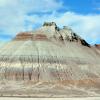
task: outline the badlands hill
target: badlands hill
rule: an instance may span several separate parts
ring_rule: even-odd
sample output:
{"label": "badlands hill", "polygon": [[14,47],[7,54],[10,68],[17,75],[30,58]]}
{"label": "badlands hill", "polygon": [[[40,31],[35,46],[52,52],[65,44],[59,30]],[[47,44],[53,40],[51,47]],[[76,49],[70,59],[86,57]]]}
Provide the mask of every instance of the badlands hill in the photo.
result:
{"label": "badlands hill", "polygon": [[44,97],[58,97],[60,94],[60,97],[75,96],[92,96],[100,95],[100,46],[98,45],[92,46],[89,44],[71,29],[65,26],[61,29],[53,22],[45,22],[42,27],[36,30],[29,32],[22,32],[17,34],[15,38],[11,41],[7,43],[6,43],[0,47],[0,75],[1,89],[0,91],[1,95],[11,95],[11,94],[19,96],[19,94],[22,96],[27,96],[29,95],[34,96],[41,97],[41,94]]}
{"label": "badlands hill", "polygon": [[94,48],[96,49],[96,53],[97,51],[100,55],[100,44],[95,44]]}

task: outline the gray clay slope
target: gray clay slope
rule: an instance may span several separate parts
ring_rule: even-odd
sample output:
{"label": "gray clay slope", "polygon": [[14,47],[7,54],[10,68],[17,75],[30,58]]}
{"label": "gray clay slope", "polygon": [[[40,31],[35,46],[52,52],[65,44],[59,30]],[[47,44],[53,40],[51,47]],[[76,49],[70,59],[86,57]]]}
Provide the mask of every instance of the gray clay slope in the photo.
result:
{"label": "gray clay slope", "polygon": [[44,23],[44,25],[38,29],[34,31],[28,32],[24,32],[17,34],[15,38],[11,41],[3,45],[0,49],[0,81],[6,80],[9,81],[15,81],[19,82],[24,80],[24,81],[43,82],[54,83],[59,83],[67,85],[69,84],[78,85],[76,86],[81,85],[85,87],[89,86],[93,87],[97,87],[99,90],[100,76],[100,50],[96,47],[91,46],[83,39],[75,33],[74,34],[73,30],[65,26],[64,27],[63,29],[58,28],[56,24],[54,22],[50,22],[48,23]]}

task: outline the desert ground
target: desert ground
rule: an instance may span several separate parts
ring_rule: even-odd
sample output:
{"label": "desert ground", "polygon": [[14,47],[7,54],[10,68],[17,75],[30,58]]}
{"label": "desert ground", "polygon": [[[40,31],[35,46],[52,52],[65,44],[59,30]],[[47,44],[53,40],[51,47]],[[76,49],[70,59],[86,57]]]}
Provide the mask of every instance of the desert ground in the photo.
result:
{"label": "desert ground", "polygon": [[46,99],[51,100],[100,100],[100,97],[93,97],[81,98],[7,98],[9,97],[2,98],[1,96],[0,100],[48,100]]}
{"label": "desert ground", "polygon": [[1,83],[0,84],[0,97],[19,97],[24,98],[22,97],[27,98],[27,97],[32,98],[67,98],[65,97],[69,98],[72,97],[72,98],[76,97],[74,98],[81,97],[79,98],[86,97],[84,98],[91,97],[100,97],[100,89],[98,88],[91,87],[89,88],[90,87],[85,88],[83,87],[79,87],[75,85],[70,85],[72,84],[66,85],[68,86],[61,84],[45,83],[40,82],[36,83],[35,83],[27,81],[26,82],[20,81],[22,82],[9,81],[5,81]]}

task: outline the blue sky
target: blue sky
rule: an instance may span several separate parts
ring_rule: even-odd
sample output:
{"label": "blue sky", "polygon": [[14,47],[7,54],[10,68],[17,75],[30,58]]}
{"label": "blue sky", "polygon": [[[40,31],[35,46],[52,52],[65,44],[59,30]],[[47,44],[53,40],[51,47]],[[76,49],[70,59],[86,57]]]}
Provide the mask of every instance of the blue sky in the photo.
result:
{"label": "blue sky", "polygon": [[100,43],[100,0],[0,0],[0,40],[6,41],[10,40],[18,33],[24,31],[30,31],[35,29],[41,26],[44,22],[45,21],[55,21],[59,27],[67,26],[71,27],[74,31],[82,37],[88,42],[91,44]]}

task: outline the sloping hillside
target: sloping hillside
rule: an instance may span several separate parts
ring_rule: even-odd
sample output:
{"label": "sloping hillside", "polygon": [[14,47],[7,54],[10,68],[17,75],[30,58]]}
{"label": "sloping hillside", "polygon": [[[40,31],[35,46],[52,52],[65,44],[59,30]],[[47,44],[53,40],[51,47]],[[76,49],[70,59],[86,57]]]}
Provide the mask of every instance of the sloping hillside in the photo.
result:
{"label": "sloping hillside", "polygon": [[[27,95],[26,91],[28,90],[31,95],[35,89],[37,89],[39,93],[47,93],[47,89],[50,93],[50,91],[54,91],[54,95],[57,92],[57,95],[61,93],[63,94],[61,95],[69,96],[66,93],[67,90],[71,91],[69,92],[76,91],[76,93],[69,94],[71,95],[78,96],[82,95],[78,91],[83,92],[84,96],[90,95],[99,95],[100,85],[100,53],[99,46],[94,46],[94,47],[90,45],[83,39],[75,33],[74,34],[73,30],[65,26],[63,27],[65,28],[61,29],[53,22],[47,23],[47,22],[43,24],[43,26],[36,30],[29,32],[22,32],[17,34],[15,38],[11,41],[3,45],[0,49],[0,68],[1,90],[0,94],[1,93],[5,94],[6,93],[3,89],[6,87],[1,83],[3,82],[9,87],[7,91],[8,91],[7,94],[9,94],[9,90],[12,94],[12,90],[16,95],[17,88],[19,92],[23,87],[23,94]],[[92,94],[92,91],[91,92],[87,92],[79,89],[79,88],[83,89],[87,88],[88,89],[93,89],[93,88],[97,89],[97,91],[93,90],[96,93]],[[39,92],[40,87],[41,89],[42,87],[42,92],[41,91]],[[33,86],[33,90],[29,90],[32,88]],[[58,88],[56,92],[55,88]],[[50,86],[52,88],[49,88],[49,84]],[[67,88],[69,87],[70,89]]]}

